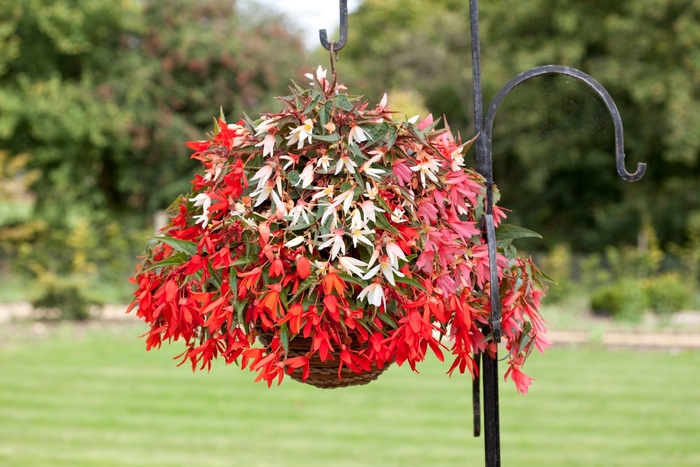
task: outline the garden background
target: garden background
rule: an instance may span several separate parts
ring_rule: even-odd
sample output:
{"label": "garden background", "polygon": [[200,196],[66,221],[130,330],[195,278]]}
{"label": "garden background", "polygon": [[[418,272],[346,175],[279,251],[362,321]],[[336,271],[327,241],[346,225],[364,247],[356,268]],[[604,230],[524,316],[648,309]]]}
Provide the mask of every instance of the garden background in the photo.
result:
{"label": "garden background", "polygon": [[[445,378],[438,362],[429,362],[420,377],[396,368],[368,387],[330,396],[288,383],[274,392],[252,385],[252,377],[224,367],[196,377],[168,362],[171,349],[147,355],[137,337],[144,330],[132,321],[54,324],[55,320],[121,316],[134,288],[126,279],[171,201],[186,191],[196,166],[183,142],[202,138],[221,108],[228,119],[280,110],[275,96],[286,94],[290,81],[330,61],[325,50],[309,46],[294,18],[249,1],[11,0],[0,4],[0,305],[32,317],[31,321],[0,315],[0,465],[172,465],[199,458],[204,465],[230,465],[225,458],[256,465],[297,465],[316,452],[316,465],[464,465],[482,455],[480,441],[469,439],[469,381]],[[519,247],[532,253],[558,285],[552,285],[542,313],[561,342],[577,350],[558,348],[534,361],[530,372],[537,380],[527,398],[504,392],[504,458],[525,465],[696,465],[700,462],[698,410],[698,352],[677,349],[696,346],[691,335],[698,334],[700,233],[700,5],[693,0],[531,1],[499,0],[480,4],[484,91],[487,101],[514,75],[535,65],[560,64],[578,68],[600,81],[614,98],[624,122],[627,167],[646,161],[647,173],[639,183],[625,184],[615,175],[613,125],[604,106],[584,85],[564,77],[545,77],[526,83],[506,98],[494,125],[494,176],[511,222],[542,233],[543,240],[521,240]],[[354,3],[349,40],[338,61],[340,81],[375,105],[386,91],[392,107],[414,114],[442,116],[465,140],[473,136],[468,2],[453,0],[363,0]],[[663,348],[652,352],[605,351],[614,335],[637,346]],[[282,439],[282,446],[264,458],[271,439]],[[348,406],[368,408],[351,416],[342,410]],[[657,346],[639,336],[662,335]],[[340,422],[317,421],[325,411]],[[322,6],[336,15],[336,1]],[[271,428],[282,420],[287,432]],[[193,426],[195,442],[185,443]]]}

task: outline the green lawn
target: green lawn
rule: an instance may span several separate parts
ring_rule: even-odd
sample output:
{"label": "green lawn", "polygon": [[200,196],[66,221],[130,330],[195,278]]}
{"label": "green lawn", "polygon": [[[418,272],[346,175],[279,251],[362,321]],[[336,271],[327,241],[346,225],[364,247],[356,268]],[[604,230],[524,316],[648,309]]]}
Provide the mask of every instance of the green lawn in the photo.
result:
{"label": "green lawn", "polygon": [[[288,380],[273,389],[252,382],[253,375],[233,367],[217,366],[208,374],[175,367],[171,358],[181,351],[178,345],[147,354],[137,336],[143,328],[121,326],[79,332],[67,325],[47,339],[11,338],[0,345],[0,467],[159,466],[483,466],[483,440],[471,438],[470,381],[463,377],[446,378],[444,365],[432,360],[424,364],[420,376],[405,368],[393,368],[367,387],[323,391]],[[501,385],[503,466],[657,466],[700,466],[700,353],[663,353],[560,349],[533,358],[526,369],[536,380],[529,396],[516,395],[511,383]]]}

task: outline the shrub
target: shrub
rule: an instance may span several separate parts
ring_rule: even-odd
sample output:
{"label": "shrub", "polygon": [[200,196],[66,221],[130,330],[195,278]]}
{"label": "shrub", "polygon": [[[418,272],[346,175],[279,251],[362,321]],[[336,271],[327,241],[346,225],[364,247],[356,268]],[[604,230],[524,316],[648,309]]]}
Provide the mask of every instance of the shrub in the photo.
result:
{"label": "shrub", "polygon": [[614,283],[599,288],[594,291],[591,298],[591,307],[594,312],[600,314],[608,315],[620,320],[635,321],[641,319],[646,308],[645,297],[639,280],[626,278],[615,281]]}
{"label": "shrub", "polygon": [[86,284],[74,277],[65,278],[59,278],[51,274],[45,274],[40,279],[40,295],[32,301],[36,317],[40,319],[55,320],[87,320],[90,316],[90,308],[94,305],[103,305],[99,301],[88,297],[86,293]]}
{"label": "shrub", "polygon": [[689,304],[692,297],[692,293],[691,289],[685,281],[676,273],[668,273],[648,279],[643,282],[643,290],[650,308],[658,315],[669,315],[679,311]]}

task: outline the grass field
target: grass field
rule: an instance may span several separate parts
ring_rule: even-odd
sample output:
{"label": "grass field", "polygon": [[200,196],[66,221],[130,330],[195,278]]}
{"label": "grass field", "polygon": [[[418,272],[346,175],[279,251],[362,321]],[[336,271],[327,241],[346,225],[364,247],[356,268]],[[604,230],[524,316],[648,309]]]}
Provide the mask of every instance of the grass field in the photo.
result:
{"label": "grass field", "polygon": [[[271,389],[252,383],[253,375],[233,367],[217,366],[208,374],[175,367],[171,357],[180,352],[178,344],[147,354],[137,336],[143,328],[131,325],[84,329],[65,325],[42,339],[19,338],[17,333],[0,344],[0,467],[208,466],[483,466],[483,440],[471,437],[470,407],[470,381],[463,377],[446,378],[444,365],[432,360],[423,365],[419,376],[404,368],[392,368],[377,381],[364,387],[324,391],[287,381]],[[528,396],[516,395],[511,383],[501,385],[503,466],[658,466],[671,467],[700,466],[700,353],[661,353],[558,348],[543,356],[535,355],[526,369],[536,380]]]}

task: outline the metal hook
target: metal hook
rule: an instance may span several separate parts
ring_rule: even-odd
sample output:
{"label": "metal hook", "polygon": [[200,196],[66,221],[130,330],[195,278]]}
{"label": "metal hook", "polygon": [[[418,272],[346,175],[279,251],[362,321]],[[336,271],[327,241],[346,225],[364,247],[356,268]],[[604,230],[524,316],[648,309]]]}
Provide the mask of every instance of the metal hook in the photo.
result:
{"label": "metal hook", "polygon": [[336,52],[343,48],[347,42],[348,34],[348,13],[347,0],[340,0],[340,36],[339,40],[332,43],[328,41],[328,37],[326,29],[319,30],[319,35],[321,43],[325,49],[330,51],[332,46],[333,51]]}

